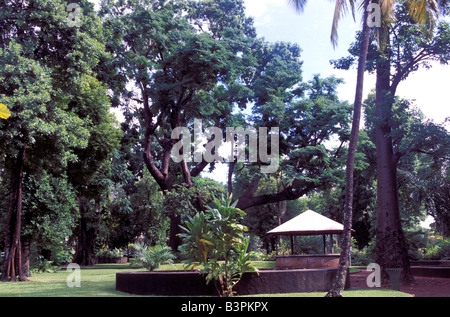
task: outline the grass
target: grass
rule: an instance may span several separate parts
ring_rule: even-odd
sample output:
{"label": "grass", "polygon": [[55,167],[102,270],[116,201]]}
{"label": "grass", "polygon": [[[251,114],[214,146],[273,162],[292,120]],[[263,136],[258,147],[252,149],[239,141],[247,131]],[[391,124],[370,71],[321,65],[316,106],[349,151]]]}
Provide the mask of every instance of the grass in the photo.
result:
{"label": "grass", "polygon": [[115,276],[117,272],[130,271],[136,271],[136,269],[109,269],[97,268],[95,269],[81,269],[81,287],[77,287],[69,288],[66,282],[67,278],[71,272],[64,270],[60,270],[54,273],[41,273],[35,274],[31,277],[29,282],[5,283],[0,283],[0,296],[17,297],[97,297],[126,296],[128,295],[115,290]]}
{"label": "grass", "polygon": [[[67,278],[71,273],[63,269],[57,271],[53,273],[37,273],[30,277],[30,282],[0,283],[0,297],[130,297],[135,295],[126,294],[115,290],[115,277],[117,272],[144,270],[136,267],[131,267],[127,264],[100,264],[93,267],[81,269],[81,287],[76,287],[72,288],[68,287],[66,282]],[[355,290],[344,291],[344,297],[410,297],[410,294],[389,290]],[[316,293],[269,294],[255,295],[255,297],[323,297],[326,293],[320,292]],[[163,266],[159,270],[183,270],[183,264],[175,264],[168,266]],[[258,261],[253,264],[260,268],[273,268],[274,264],[270,262]]]}

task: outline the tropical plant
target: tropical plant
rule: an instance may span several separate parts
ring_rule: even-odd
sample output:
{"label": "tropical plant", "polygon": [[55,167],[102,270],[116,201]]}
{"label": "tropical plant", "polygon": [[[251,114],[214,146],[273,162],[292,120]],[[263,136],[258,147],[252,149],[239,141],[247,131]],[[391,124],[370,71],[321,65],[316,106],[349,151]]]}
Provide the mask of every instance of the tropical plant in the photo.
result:
{"label": "tropical plant", "polygon": [[199,265],[203,266],[200,272],[206,274],[206,282],[209,284],[212,280],[216,288],[221,296],[234,296],[233,289],[240,280],[245,271],[258,271],[250,262],[251,253],[247,252],[250,240],[249,237],[244,237],[244,233],[248,229],[240,223],[245,213],[236,207],[237,201],[232,204],[232,194],[229,197],[220,201],[214,197],[215,208],[208,207],[205,213],[199,213],[185,222],[185,226],[181,228],[184,232],[179,235],[183,241],[181,248],[182,252],[188,258],[184,261],[191,270]]}
{"label": "tropical plant", "polygon": [[171,251],[170,247],[166,246],[162,246],[158,245],[149,247],[138,244],[133,244],[128,246],[136,251],[135,259],[132,262],[136,263],[142,266],[148,270],[153,271],[161,266],[161,265],[172,264],[175,256]]}

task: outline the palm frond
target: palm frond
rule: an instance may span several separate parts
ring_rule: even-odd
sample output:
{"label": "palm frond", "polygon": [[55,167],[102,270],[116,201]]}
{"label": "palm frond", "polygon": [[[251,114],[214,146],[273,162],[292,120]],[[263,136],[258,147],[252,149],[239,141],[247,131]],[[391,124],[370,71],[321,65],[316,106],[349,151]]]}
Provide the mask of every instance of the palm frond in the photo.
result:
{"label": "palm frond", "polygon": [[336,48],[338,41],[338,28],[339,20],[348,13],[349,9],[349,6],[354,20],[355,18],[355,1],[353,0],[331,0],[336,2],[335,5],[335,9],[333,17],[332,27],[331,32],[330,39],[334,48]]}
{"label": "palm frond", "polygon": [[439,15],[441,10],[439,5],[436,0],[411,0],[407,2],[409,13],[415,22],[425,25],[431,30],[436,24],[439,18]]}
{"label": "palm frond", "polygon": [[308,0],[288,0],[289,5],[290,5],[295,9],[297,13],[302,13],[304,11],[304,7],[305,7]]}

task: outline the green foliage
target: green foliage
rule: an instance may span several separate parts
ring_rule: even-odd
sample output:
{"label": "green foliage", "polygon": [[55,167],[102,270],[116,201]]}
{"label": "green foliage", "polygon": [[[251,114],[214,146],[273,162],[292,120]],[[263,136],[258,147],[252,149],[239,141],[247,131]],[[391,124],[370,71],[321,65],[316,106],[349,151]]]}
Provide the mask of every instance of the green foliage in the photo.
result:
{"label": "green foliage", "polygon": [[181,249],[184,255],[188,259],[184,262],[192,269],[199,265],[203,265],[202,273],[206,273],[206,277],[207,283],[214,282],[221,296],[233,296],[233,288],[240,280],[244,271],[257,271],[250,262],[251,253],[247,252],[250,240],[249,237],[244,237],[244,233],[248,229],[240,224],[245,214],[242,210],[235,208],[236,203],[231,204],[232,198],[231,194],[228,198],[220,200],[214,198],[215,208],[208,207],[206,213],[199,213],[189,219],[182,228],[184,232],[178,235],[184,240]]}
{"label": "green foliage", "polygon": [[99,228],[99,237],[102,243],[110,248],[125,248],[137,238],[142,236],[145,245],[165,244],[169,225],[169,221],[164,212],[164,196],[162,192],[158,190],[158,186],[148,171],[144,169],[141,177],[120,179],[110,187],[111,193],[111,199],[107,205],[107,210],[105,210]]}
{"label": "green foliage", "polygon": [[351,240],[352,246],[351,257],[352,265],[361,265],[366,266],[370,263],[376,262],[375,261],[375,244],[371,242],[366,246],[360,249],[357,248],[356,242],[352,236],[352,242]]}
{"label": "green foliage", "polygon": [[172,253],[170,247],[166,246],[162,246],[158,245],[149,247],[137,244],[133,244],[129,246],[136,251],[135,258],[133,258],[133,262],[138,264],[150,271],[157,269],[160,265],[172,264],[175,257]]}
{"label": "green foliage", "polygon": [[175,190],[167,191],[165,192],[163,205],[167,214],[186,215],[194,215],[197,211],[194,202],[197,196],[197,191],[195,187],[190,187],[185,184],[175,185]]}
{"label": "green foliage", "polygon": [[106,258],[111,259],[123,257],[123,251],[117,248],[113,249],[110,249],[104,248],[102,249],[97,251],[96,253],[96,257]]}
{"label": "green foliage", "polygon": [[449,260],[450,258],[450,238],[438,238],[431,242],[427,245],[426,253],[425,251],[424,258],[430,259],[434,259]]}
{"label": "green foliage", "polygon": [[53,261],[48,260],[43,257],[42,255],[38,255],[35,260],[31,265],[31,267],[32,267],[30,271],[37,273],[54,273],[56,272],[58,268],[54,265]]}

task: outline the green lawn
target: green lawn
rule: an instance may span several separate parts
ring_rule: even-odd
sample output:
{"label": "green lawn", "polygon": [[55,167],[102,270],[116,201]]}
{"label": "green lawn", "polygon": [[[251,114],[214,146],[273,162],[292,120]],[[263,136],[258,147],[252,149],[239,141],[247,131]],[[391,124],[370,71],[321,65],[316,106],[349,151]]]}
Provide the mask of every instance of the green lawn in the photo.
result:
{"label": "green lawn", "polygon": [[[138,268],[130,268],[129,265],[109,265],[98,265],[93,268],[83,268],[81,271],[81,287],[68,288],[66,280],[71,272],[64,270],[60,270],[53,273],[41,273],[35,274],[31,277],[29,282],[4,283],[0,283],[0,297],[106,297],[129,296],[135,296],[115,291],[115,277],[117,272],[143,270]],[[344,297],[409,297],[412,295],[396,291],[386,290],[349,290],[344,292]],[[294,293],[292,294],[280,294],[258,295],[256,296],[273,297],[323,297],[326,293]],[[261,263],[257,262],[256,265],[261,268],[272,268],[272,263]],[[182,269],[182,264],[176,264],[170,267],[163,267],[160,269]]]}

